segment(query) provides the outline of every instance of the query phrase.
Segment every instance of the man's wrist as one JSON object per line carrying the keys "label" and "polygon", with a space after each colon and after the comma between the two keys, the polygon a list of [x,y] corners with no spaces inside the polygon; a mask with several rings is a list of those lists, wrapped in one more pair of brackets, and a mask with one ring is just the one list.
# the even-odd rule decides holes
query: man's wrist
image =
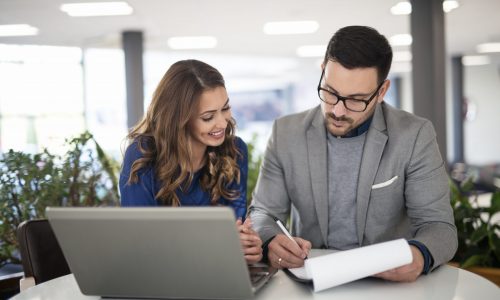
{"label": "man's wrist", "polygon": [[427,274],[431,271],[434,262],[431,254],[427,247],[422,243],[418,241],[414,240],[409,240],[408,243],[413,246],[414,246],[421,252],[424,259],[424,264],[422,272],[422,274]]}
{"label": "man's wrist", "polygon": [[268,247],[271,241],[274,239],[276,235],[274,235],[262,244],[262,253],[263,257],[262,261],[264,262],[268,262],[268,251],[269,251]]}

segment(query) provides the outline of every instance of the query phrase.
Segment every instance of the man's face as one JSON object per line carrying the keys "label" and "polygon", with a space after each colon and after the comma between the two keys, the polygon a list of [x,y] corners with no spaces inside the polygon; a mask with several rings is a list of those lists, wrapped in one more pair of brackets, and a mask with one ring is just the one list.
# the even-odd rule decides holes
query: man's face
{"label": "man's face", "polygon": [[[322,101],[321,106],[325,121],[325,125],[330,133],[336,136],[344,136],[351,130],[356,128],[371,116],[374,112],[377,103],[381,103],[390,83],[387,79],[380,87],[377,92],[380,82],[378,81],[377,70],[375,67],[365,68],[345,69],[340,63],[329,60],[324,68],[324,75],[320,85],[322,91],[329,99],[330,104]],[[334,94],[351,99],[368,100],[373,96],[371,100],[364,111],[358,112],[352,111],[347,109],[343,101],[338,101],[336,104],[332,105],[336,100]],[[360,102],[357,103],[361,103],[364,109],[364,104]]]}

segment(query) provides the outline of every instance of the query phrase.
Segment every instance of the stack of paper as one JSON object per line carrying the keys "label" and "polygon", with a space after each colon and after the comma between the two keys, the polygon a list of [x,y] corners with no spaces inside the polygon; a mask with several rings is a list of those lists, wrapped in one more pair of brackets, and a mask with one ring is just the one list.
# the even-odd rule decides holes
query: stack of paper
{"label": "stack of paper", "polygon": [[390,269],[395,268],[411,263],[413,258],[410,247],[407,241],[403,239],[400,239],[344,251],[340,251],[323,255],[317,251],[312,253],[321,256],[311,257],[305,260],[304,267],[300,268],[289,269],[295,276],[301,279],[308,279],[312,280],[315,292],[373,275]]}

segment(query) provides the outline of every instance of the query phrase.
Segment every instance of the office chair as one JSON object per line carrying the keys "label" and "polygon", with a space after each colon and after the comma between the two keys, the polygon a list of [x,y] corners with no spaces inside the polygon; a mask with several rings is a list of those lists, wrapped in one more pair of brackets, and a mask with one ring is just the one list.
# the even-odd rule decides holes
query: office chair
{"label": "office chair", "polygon": [[49,223],[45,218],[40,220],[30,220],[22,222],[17,229],[17,234],[24,273],[24,277],[20,281],[20,289],[21,291],[35,285],[71,273],[68,265],[57,240]]}

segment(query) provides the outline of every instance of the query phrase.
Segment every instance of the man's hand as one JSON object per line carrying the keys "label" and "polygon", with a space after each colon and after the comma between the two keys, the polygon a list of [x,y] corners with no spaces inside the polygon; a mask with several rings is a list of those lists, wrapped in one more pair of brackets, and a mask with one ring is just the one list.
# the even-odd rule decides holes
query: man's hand
{"label": "man's hand", "polygon": [[262,242],[260,238],[257,233],[253,230],[251,226],[251,221],[248,217],[243,224],[241,220],[242,219],[238,219],[236,223],[239,233],[240,237],[240,241],[244,252],[244,256],[247,264],[251,264],[259,262],[262,258]]}
{"label": "man's hand", "polygon": [[413,257],[412,263],[393,269],[374,275],[375,276],[386,280],[404,282],[412,282],[416,280],[423,270],[424,264],[424,259],[422,254],[418,248],[414,246],[410,245],[411,250]]}
{"label": "man's hand", "polygon": [[304,260],[307,256],[311,248],[311,244],[309,241],[296,237],[293,238],[298,244],[296,244],[286,236],[283,234],[277,234],[273,239],[268,246],[268,259],[272,266],[276,268],[294,268],[303,266]]}

